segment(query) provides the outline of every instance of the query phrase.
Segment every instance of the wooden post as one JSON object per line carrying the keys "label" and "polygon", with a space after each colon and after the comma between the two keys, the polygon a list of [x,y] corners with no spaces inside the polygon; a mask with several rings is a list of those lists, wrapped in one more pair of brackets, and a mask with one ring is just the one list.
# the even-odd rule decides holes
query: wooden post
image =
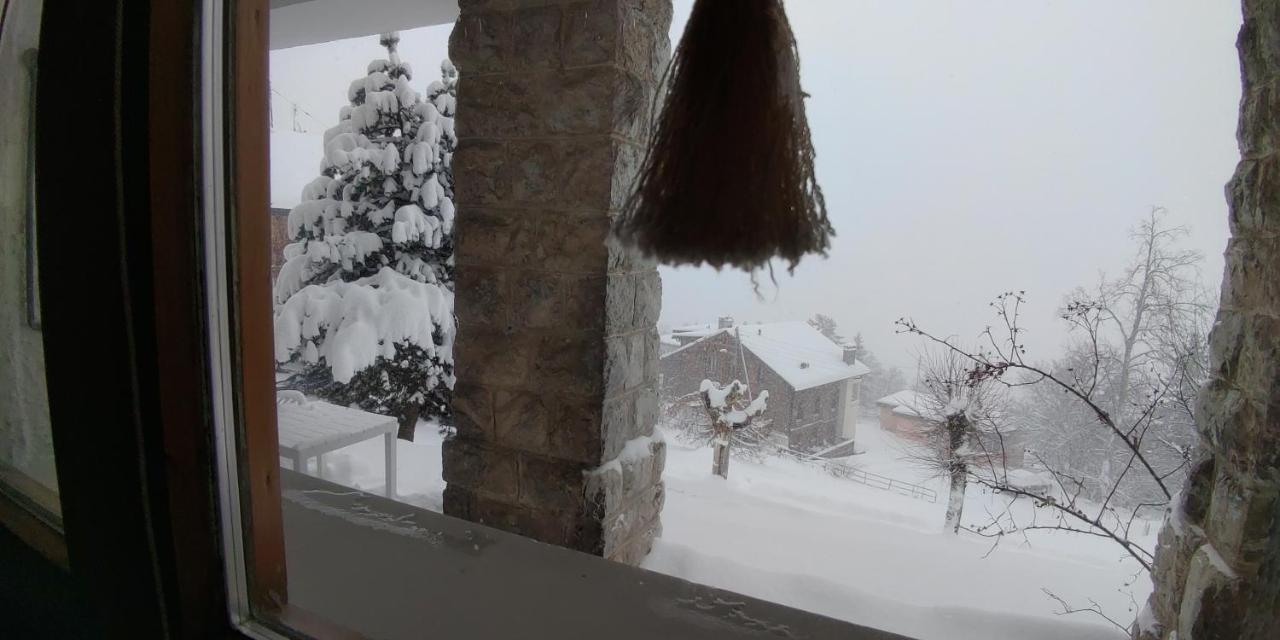
{"label": "wooden post", "polygon": [[396,432],[389,432],[384,435],[385,456],[384,461],[384,467],[385,493],[387,498],[396,499],[397,484],[397,436]]}

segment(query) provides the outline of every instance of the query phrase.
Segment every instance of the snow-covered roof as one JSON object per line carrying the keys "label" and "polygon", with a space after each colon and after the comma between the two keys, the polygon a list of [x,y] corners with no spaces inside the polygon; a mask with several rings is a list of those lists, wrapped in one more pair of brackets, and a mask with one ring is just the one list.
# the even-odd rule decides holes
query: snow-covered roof
{"label": "snow-covered roof", "polygon": [[912,405],[919,404],[920,400],[920,394],[913,390],[906,389],[887,395],[876,400],[876,404],[892,407],[896,407],[905,404]]}
{"label": "snow-covered roof", "polygon": [[679,337],[685,337],[702,338],[719,333],[722,329],[717,328],[716,324],[693,324],[673,328],[671,334],[672,338]]}
{"label": "snow-covered roof", "polygon": [[672,346],[679,346],[682,344],[673,338],[671,334],[664,334],[660,336],[660,343],[665,345]]}
{"label": "snow-covered roof", "polygon": [[1006,477],[1009,484],[1013,487],[1030,490],[1035,489],[1052,488],[1055,483],[1053,476],[1047,472],[1041,471],[1035,471],[1024,469],[1011,469],[1006,471]]}
{"label": "snow-covered roof", "polygon": [[712,336],[727,333],[740,336],[743,348],[753,353],[795,390],[803,390],[846,379],[864,376],[871,371],[860,360],[851,365],[844,362],[843,348],[803,321],[787,321],[783,322],[736,325],[728,329],[719,329],[711,325],[694,325],[673,329],[674,336],[695,336],[700,339],[671,353],[678,353]]}
{"label": "snow-covered roof", "polygon": [[913,390],[902,390],[875,400],[876,404],[891,408],[894,414],[914,418],[923,418],[929,420],[936,420],[941,419],[940,407],[934,406],[938,404],[930,397]]}
{"label": "snow-covered roof", "polygon": [[299,204],[303,188],[320,175],[321,162],[324,156],[323,136],[319,133],[302,133],[290,131],[272,130],[269,135],[270,153],[270,206],[274,208],[290,209]]}

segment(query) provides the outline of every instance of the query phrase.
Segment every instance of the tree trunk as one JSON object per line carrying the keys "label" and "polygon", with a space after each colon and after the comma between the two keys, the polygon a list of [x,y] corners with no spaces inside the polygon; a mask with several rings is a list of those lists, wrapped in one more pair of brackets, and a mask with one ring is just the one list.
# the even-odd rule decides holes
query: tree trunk
{"label": "tree trunk", "polygon": [[957,534],[960,527],[967,484],[967,465],[962,459],[960,451],[964,443],[966,434],[969,428],[968,419],[962,412],[947,417],[945,426],[948,439],[948,463],[950,478],[950,489],[944,529]]}
{"label": "tree trunk", "polygon": [[948,505],[946,513],[945,530],[955,533],[959,531],[967,486],[967,465],[959,461],[951,463],[950,478],[950,488]]}
{"label": "tree trunk", "polygon": [[399,425],[397,438],[411,442],[414,440],[416,426],[421,408],[416,405],[407,410],[405,415],[399,416],[398,421]]}
{"label": "tree trunk", "polygon": [[730,448],[731,438],[725,438],[723,442],[717,441],[713,447],[713,464],[712,473],[726,479],[727,480],[730,456]]}

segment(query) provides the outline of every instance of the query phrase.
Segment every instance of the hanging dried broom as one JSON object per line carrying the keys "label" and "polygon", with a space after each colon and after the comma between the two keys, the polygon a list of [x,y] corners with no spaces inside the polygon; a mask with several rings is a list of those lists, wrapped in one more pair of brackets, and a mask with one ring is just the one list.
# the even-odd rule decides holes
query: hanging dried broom
{"label": "hanging dried broom", "polygon": [[635,186],[612,231],[622,243],[669,264],[709,264],[717,269],[727,265],[753,271],[780,257],[793,269],[807,252],[824,255],[834,234],[814,171],[814,157],[799,78],[799,62],[795,40],[780,0],[697,0],[665,78],[669,82],[664,106]]}

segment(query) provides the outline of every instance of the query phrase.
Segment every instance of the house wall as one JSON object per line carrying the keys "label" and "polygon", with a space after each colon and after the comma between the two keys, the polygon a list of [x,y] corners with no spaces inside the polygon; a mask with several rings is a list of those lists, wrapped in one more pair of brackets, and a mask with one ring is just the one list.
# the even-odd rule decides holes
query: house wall
{"label": "house wall", "polygon": [[789,433],[791,448],[808,451],[835,444],[840,441],[840,406],[842,381],[795,392],[793,399],[794,404],[792,425]]}
{"label": "house wall", "polygon": [[902,437],[917,441],[922,441],[927,427],[922,420],[894,413],[893,407],[888,407],[884,405],[878,405],[879,415],[879,422],[882,429]]}
{"label": "house wall", "polygon": [[736,340],[727,334],[719,334],[664,357],[661,362],[663,400],[669,400],[698,391],[702,380],[710,379],[724,384],[735,379],[744,381],[742,360],[746,360],[746,372],[753,391],[768,390],[769,398],[763,418],[770,420],[772,429],[786,434],[792,449],[807,450],[833,444],[839,440],[839,415],[840,391],[843,381],[797,392],[750,351],[739,352]]}

